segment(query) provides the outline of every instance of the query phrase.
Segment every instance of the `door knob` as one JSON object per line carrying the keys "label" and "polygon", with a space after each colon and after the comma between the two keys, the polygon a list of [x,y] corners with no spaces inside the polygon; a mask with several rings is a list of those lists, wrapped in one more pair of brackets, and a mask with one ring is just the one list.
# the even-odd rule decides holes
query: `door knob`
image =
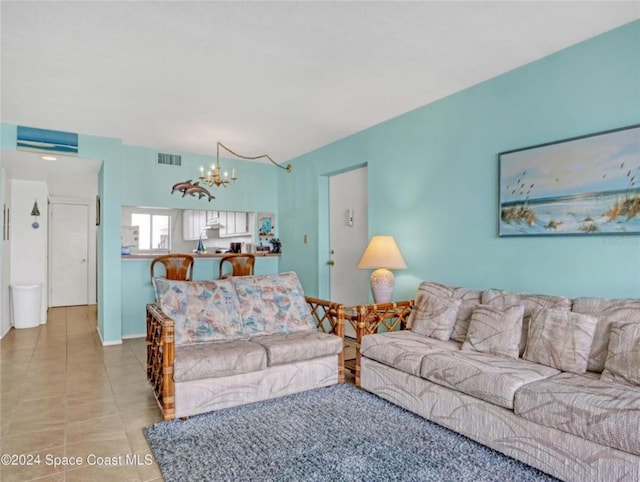
{"label": "door knob", "polygon": [[332,265],[336,265],[335,264],[334,260],[329,260],[328,262],[327,260],[327,265],[334,266]]}

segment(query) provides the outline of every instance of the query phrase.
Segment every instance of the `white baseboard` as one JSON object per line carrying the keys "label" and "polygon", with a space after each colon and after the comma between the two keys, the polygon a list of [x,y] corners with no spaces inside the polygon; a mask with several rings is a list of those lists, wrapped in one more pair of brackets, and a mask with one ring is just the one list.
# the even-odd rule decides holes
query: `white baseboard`
{"label": "white baseboard", "polygon": [[99,329],[97,327],[97,331],[101,341],[102,345],[105,346],[121,345],[122,344],[122,340],[108,341],[104,341],[104,339],[103,339]]}
{"label": "white baseboard", "polygon": [[5,332],[0,334],[0,339],[1,339],[6,335],[8,334],[12,327],[13,326],[9,325],[7,330]]}
{"label": "white baseboard", "polygon": [[145,333],[141,334],[137,334],[122,336],[122,339],[133,339],[142,338],[146,338],[147,334]]}

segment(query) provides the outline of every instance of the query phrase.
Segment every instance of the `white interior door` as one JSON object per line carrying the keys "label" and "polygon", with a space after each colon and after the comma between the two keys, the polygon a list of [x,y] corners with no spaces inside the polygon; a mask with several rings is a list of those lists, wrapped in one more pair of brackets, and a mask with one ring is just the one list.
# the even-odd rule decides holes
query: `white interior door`
{"label": "white interior door", "polygon": [[[358,269],[357,264],[367,244],[368,239],[367,180],[367,168],[363,167],[332,176],[329,180],[330,248],[330,286],[331,300],[349,306],[367,303],[369,288],[369,270]],[[345,336],[355,337],[355,333],[350,324],[345,324]]]}
{"label": "white interior door", "polygon": [[88,304],[88,242],[89,208],[88,204],[52,203],[51,207],[50,230],[50,307],[61,306],[84,305]]}
{"label": "white interior door", "polygon": [[2,260],[0,268],[2,270],[1,281],[1,289],[0,332],[0,337],[2,337],[7,333],[11,326],[9,281],[11,273],[10,268],[11,253],[10,232],[11,223],[9,218],[11,211],[11,185],[10,178],[4,168],[2,168],[2,195],[0,200],[2,204],[2,216],[3,226],[2,249]]}

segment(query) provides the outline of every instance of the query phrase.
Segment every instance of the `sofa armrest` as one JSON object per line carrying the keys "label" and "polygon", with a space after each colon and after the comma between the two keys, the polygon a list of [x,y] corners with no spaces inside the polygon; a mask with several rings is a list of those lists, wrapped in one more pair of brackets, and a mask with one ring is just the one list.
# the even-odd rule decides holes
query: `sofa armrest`
{"label": "sofa armrest", "polygon": [[319,331],[334,334],[340,337],[343,341],[343,346],[339,356],[338,379],[339,383],[344,383],[345,379],[344,368],[344,328],[345,306],[337,303],[308,296],[305,297],[311,312]]}
{"label": "sofa armrest", "polygon": [[147,331],[146,341],[147,349],[147,377],[153,388],[155,397],[162,411],[165,420],[175,419],[175,388],[173,376],[174,370],[175,345],[174,334],[174,320],[166,315],[156,304],[148,304],[146,309]]}
{"label": "sofa armrest", "polygon": [[355,368],[356,386],[360,387],[360,369],[361,357],[360,350],[362,338],[366,335],[376,333],[382,325],[386,332],[406,329],[408,318],[414,305],[414,300],[406,300],[397,302],[378,304],[359,305],[355,307],[356,327],[356,366]]}

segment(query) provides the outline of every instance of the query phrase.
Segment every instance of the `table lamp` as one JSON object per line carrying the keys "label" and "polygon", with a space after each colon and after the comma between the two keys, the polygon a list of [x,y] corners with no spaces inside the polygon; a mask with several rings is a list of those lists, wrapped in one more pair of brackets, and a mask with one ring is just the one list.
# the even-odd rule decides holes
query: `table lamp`
{"label": "table lamp", "polygon": [[375,303],[386,303],[390,302],[394,286],[394,276],[390,269],[406,269],[407,266],[393,237],[386,235],[378,235],[371,238],[357,266],[363,269],[371,268],[375,269],[370,278],[372,292]]}

